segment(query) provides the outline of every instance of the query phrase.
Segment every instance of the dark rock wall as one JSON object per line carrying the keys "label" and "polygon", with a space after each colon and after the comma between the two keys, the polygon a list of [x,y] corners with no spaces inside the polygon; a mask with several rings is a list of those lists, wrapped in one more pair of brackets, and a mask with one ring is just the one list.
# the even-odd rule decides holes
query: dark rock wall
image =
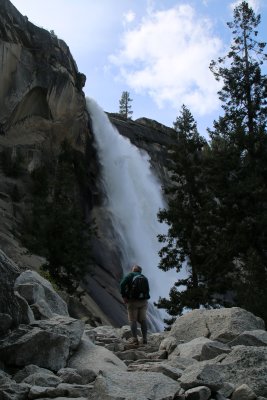
{"label": "dark rock wall", "polygon": [[145,150],[149,155],[152,169],[163,185],[168,185],[170,178],[168,166],[169,164],[168,158],[169,147],[173,142],[173,129],[167,127],[153,120],[146,118],[141,118],[134,121],[128,119],[127,120],[116,114],[108,114],[111,122],[116,127],[120,134],[130,139],[133,144],[141,149]]}
{"label": "dark rock wall", "polygon": [[[99,166],[84,95],[82,89],[86,78],[79,71],[67,45],[53,34],[34,25],[15,8],[9,0],[0,0],[0,154],[7,150],[14,161],[20,155],[23,160],[23,174],[17,177],[6,175],[0,162],[0,247],[21,269],[30,268],[38,270],[45,261],[40,255],[31,254],[22,245],[18,228],[23,212],[30,207],[32,200],[28,191],[28,183],[31,172],[45,160],[48,164],[58,155],[61,143],[67,139],[84,160],[87,176],[86,181],[81,185],[79,202],[85,213],[87,221],[96,223],[97,233],[92,240],[92,259],[88,263],[89,272],[80,286],[80,299],[81,307],[73,307],[79,315],[84,312],[84,304],[89,309],[92,317],[94,304],[98,306],[95,312],[96,320],[108,322],[116,326],[123,325],[127,320],[126,312],[119,293],[119,282],[122,276],[120,249],[113,232],[100,184],[101,170]],[[167,147],[171,142],[171,130],[154,121],[144,118],[138,121],[125,120],[116,114],[109,114],[110,119],[121,134],[127,137],[137,146],[147,151],[151,158],[151,166],[156,172],[162,183],[168,183],[168,170],[166,162],[168,155]],[[15,188],[20,194],[20,199],[14,199]]]}
{"label": "dark rock wall", "polygon": [[[0,298],[0,334],[6,324],[11,324],[6,328],[9,328],[12,324],[17,325],[21,322],[20,315],[20,311],[19,304],[16,297],[14,295],[14,283],[20,272],[18,268],[0,249],[0,283],[1,287]],[[11,316],[12,320],[9,320]]]}
{"label": "dark rock wall", "polygon": [[[0,0],[0,140],[0,153],[9,152],[13,161],[19,156],[23,161],[23,176],[18,178],[4,174],[3,167],[3,159],[0,168],[0,206],[2,222],[0,226],[0,247],[22,267],[37,266],[44,261],[27,256],[17,241],[17,225],[22,209],[27,207],[30,201],[27,191],[27,177],[42,161],[45,155],[47,162],[56,157],[62,142],[66,137],[75,149],[85,156],[87,151],[87,145],[92,139],[88,125],[88,118],[82,86],[85,81],[85,76],[79,72],[67,45],[61,40],[44,29],[37,27],[28,21],[27,17],[22,16],[9,0]],[[21,199],[19,203],[13,201],[12,194],[15,187],[19,190]],[[88,175],[90,176],[89,161],[88,163]]]}

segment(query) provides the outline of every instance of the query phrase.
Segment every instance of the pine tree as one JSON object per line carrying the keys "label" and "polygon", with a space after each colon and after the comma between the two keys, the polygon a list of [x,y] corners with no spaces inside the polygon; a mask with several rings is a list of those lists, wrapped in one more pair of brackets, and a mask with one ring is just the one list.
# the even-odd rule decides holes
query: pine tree
{"label": "pine tree", "polygon": [[131,111],[131,107],[132,107],[130,103],[132,102],[132,98],[131,100],[130,96],[129,92],[125,91],[123,91],[122,94],[119,104],[120,104],[119,114],[126,118],[131,118],[133,111]]}
{"label": "pine tree", "polygon": [[79,187],[77,183],[77,175],[81,172],[77,167],[77,161],[75,156],[75,152],[68,142],[64,141],[62,144],[56,167],[54,189],[52,199],[52,208],[48,218],[46,233],[47,259],[48,263],[46,267],[52,277],[54,277],[59,285],[63,285],[70,291],[74,290],[73,281],[78,281],[84,273],[90,259],[89,236],[92,231],[85,222],[81,207],[79,203]]}
{"label": "pine tree", "polygon": [[[236,304],[253,312],[267,320],[267,314],[266,310],[267,298],[264,289],[267,283],[267,205],[264,200],[267,196],[267,137],[266,132],[267,110],[267,78],[261,71],[261,66],[266,59],[264,52],[265,43],[257,41],[257,28],[260,22],[260,16],[256,16],[245,0],[234,9],[234,20],[228,24],[233,34],[233,43],[227,56],[211,63],[211,68],[217,80],[222,80],[223,86],[218,94],[223,104],[224,115],[214,122],[214,130],[210,132],[212,141],[211,148],[212,170],[219,172],[217,177],[210,171],[209,182],[218,201],[217,216],[220,221],[220,237],[224,244],[222,249],[225,256],[225,262],[228,266],[228,275],[232,275],[232,283],[228,286],[235,296],[234,300]],[[221,159],[226,160],[223,166]],[[259,304],[259,294],[261,299]]]}
{"label": "pine tree", "polygon": [[244,1],[234,9],[234,21],[227,24],[232,31],[233,39],[229,52],[225,57],[219,58],[218,62],[212,61],[210,67],[215,76],[218,81],[223,81],[223,88],[218,92],[225,114],[215,125],[216,130],[223,134],[230,136],[232,130],[238,140],[237,130],[242,132],[241,137],[245,134],[250,137],[247,143],[250,143],[249,151],[253,151],[253,140],[256,134],[266,129],[267,107],[267,80],[266,75],[262,75],[261,70],[261,66],[267,57],[264,53],[265,43],[256,41],[258,33],[257,28],[260,22],[260,15],[256,16],[252,8],[250,8],[247,2]]}
{"label": "pine tree", "polygon": [[187,110],[183,107],[181,115],[174,124],[180,139],[173,150],[173,186],[167,191],[168,199],[168,209],[159,211],[159,219],[169,225],[168,234],[159,238],[165,245],[161,251],[161,267],[164,271],[175,267],[178,272],[186,260],[189,278],[177,281],[171,290],[169,299],[160,299],[158,306],[166,309],[171,316],[175,317],[183,312],[184,308],[205,307],[216,307],[220,305],[237,305],[253,312],[267,321],[267,295],[265,290],[267,282],[267,202],[267,146],[266,123],[267,85],[266,76],[261,71],[261,66],[266,59],[264,52],[265,44],[257,41],[257,27],[260,22],[260,16],[256,16],[245,0],[234,9],[234,21],[227,24],[233,32],[233,43],[227,56],[211,63],[211,69],[217,79],[224,83],[218,94],[225,114],[214,122],[214,129],[210,131],[211,141],[208,145],[191,139],[197,138],[194,124]]}
{"label": "pine tree", "polygon": [[75,288],[75,283],[79,281],[84,274],[90,259],[90,252],[89,239],[94,229],[85,222],[80,199],[80,191],[84,174],[83,167],[83,161],[80,154],[73,149],[69,143],[65,140],[61,146],[61,151],[54,163],[48,168],[47,164],[35,169],[32,174],[32,190],[31,190],[33,201],[32,208],[29,214],[25,216],[25,220],[22,229],[23,244],[37,254],[44,256],[48,262],[43,267],[44,270],[48,271],[51,278],[56,282],[59,287],[63,287],[71,293]]}
{"label": "pine tree", "polygon": [[[159,241],[164,244],[160,252],[161,259],[160,268],[165,271],[174,267],[178,273],[186,263],[187,277],[176,281],[170,292],[170,299],[164,299],[160,298],[157,304],[158,308],[165,308],[171,316],[182,314],[184,308],[197,308],[209,301],[205,283],[202,279],[202,265],[206,257],[207,246],[202,228],[205,224],[206,213],[205,208],[207,194],[203,180],[203,151],[206,141],[198,133],[196,123],[189,109],[183,105],[179,116],[174,123],[175,133],[174,137],[175,143],[171,148],[172,169],[172,185],[165,190],[168,200],[168,208],[161,210],[158,215],[159,221],[167,223],[169,227],[167,235],[159,235]],[[172,323],[172,319],[170,319],[167,323]]]}

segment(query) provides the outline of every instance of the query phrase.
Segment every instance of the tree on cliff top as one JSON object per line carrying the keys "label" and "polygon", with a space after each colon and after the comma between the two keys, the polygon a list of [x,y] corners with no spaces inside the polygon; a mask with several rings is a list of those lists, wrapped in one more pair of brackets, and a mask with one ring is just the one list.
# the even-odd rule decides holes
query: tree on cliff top
{"label": "tree on cliff top", "polygon": [[131,111],[131,104],[132,100],[130,97],[130,96],[129,92],[125,91],[123,91],[122,94],[119,104],[120,106],[119,110],[119,114],[125,117],[126,118],[131,118],[131,116],[133,113],[133,111]]}

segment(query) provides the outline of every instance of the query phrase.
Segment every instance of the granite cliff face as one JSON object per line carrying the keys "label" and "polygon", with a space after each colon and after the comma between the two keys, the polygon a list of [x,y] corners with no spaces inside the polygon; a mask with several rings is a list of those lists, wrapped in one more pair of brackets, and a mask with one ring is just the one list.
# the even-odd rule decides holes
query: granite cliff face
{"label": "granite cliff face", "polygon": [[[32,205],[29,183],[32,172],[41,165],[48,166],[57,161],[61,145],[65,139],[69,142],[84,167],[86,180],[74,182],[79,190],[75,200],[84,213],[87,222],[96,217],[97,236],[92,238],[92,258],[88,267],[89,271],[79,289],[80,301],[72,297],[68,299],[70,312],[76,317],[89,317],[94,319],[94,323],[110,323],[120,327],[126,320],[125,308],[121,301],[118,283],[122,275],[122,270],[119,247],[114,238],[108,215],[105,211],[103,194],[99,183],[101,172],[99,166],[84,95],[82,90],[86,78],[78,69],[67,45],[53,34],[34,25],[13,6],[9,0],[0,0],[0,134],[0,248],[22,269],[33,269],[38,270],[45,260],[40,254],[32,254],[22,243],[19,227],[23,221],[23,215]],[[167,147],[171,140],[171,129],[144,118],[137,121],[122,120],[117,114],[109,114],[110,119],[122,135],[126,136],[137,146],[147,151],[151,157],[151,164],[164,184],[168,181],[168,171],[166,163]],[[13,166],[19,164],[20,174],[6,174],[7,163]]]}
{"label": "granite cliff face", "polygon": [[[80,151],[85,153],[86,143],[89,134],[88,123],[88,118],[85,108],[84,95],[81,89],[85,80],[85,76],[79,73],[75,63],[66,44],[45,30],[35,26],[19,13],[15,7],[7,0],[0,0],[0,54],[1,64],[0,85],[1,89],[0,96],[0,149],[8,151],[13,162],[19,155],[24,161],[24,169],[30,173],[35,168],[39,165],[44,152],[51,158],[57,154],[60,143],[66,138]],[[16,183],[11,179],[6,179],[1,173],[1,188],[0,186],[2,213],[7,229],[1,230],[0,244],[8,251],[9,245],[13,248],[13,237],[11,232],[15,230],[16,221],[12,215],[14,206],[10,201],[10,192]],[[19,189],[24,192],[23,185]],[[14,258],[14,248],[11,254]]]}
{"label": "granite cliff face", "polygon": [[[84,97],[81,90],[85,82],[85,76],[79,72],[67,46],[64,42],[44,29],[36,27],[18,12],[8,0],[1,0],[0,7],[1,12],[0,19],[1,45],[1,96],[0,101],[1,113],[0,120],[2,133],[13,139],[14,145],[23,144],[22,137],[26,127],[28,132],[27,143],[38,144],[43,139],[36,132],[49,131],[52,136],[56,126],[56,138],[59,139],[59,133],[66,135],[66,128],[73,142],[78,145],[84,143],[84,138],[87,127],[87,117],[84,111]],[[18,136],[18,130],[23,131]]]}
{"label": "granite cliff face", "polygon": [[140,118],[134,121],[130,120],[126,120],[118,114],[109,114],[110,122],[116,127],[120,134],[130,139],[131,142],[136,146],[146,151],[150,155],[151,165],[154,171],[164,185],[168,185],[170,179],[168,165],[168,147],[173,143],[172,135],[174,131],[171,129],[153,120],[146,118]]}

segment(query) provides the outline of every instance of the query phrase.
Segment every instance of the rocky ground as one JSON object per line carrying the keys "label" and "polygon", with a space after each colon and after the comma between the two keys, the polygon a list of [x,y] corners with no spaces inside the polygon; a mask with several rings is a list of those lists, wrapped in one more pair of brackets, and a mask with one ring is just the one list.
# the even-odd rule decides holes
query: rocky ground
{"label": "rocky ground", "polygon": [[149,335],[147,345],[134,346],[129,343],[130,331],[128,326],[117,328],[107,325],[93,327],[78,319],[70,318],[66,304],[49,283],[36,272],[28,270],[20,273],[16,266],[4,253],[0,251],[0,284],[5,293],[0,299],[0,400],[55,399],[151,400],[250,400],[267,398],[267,332],[261,319],[240,308],[234,308],[215,310],[194,310],[177,319],[169,332],[154,333]]}

